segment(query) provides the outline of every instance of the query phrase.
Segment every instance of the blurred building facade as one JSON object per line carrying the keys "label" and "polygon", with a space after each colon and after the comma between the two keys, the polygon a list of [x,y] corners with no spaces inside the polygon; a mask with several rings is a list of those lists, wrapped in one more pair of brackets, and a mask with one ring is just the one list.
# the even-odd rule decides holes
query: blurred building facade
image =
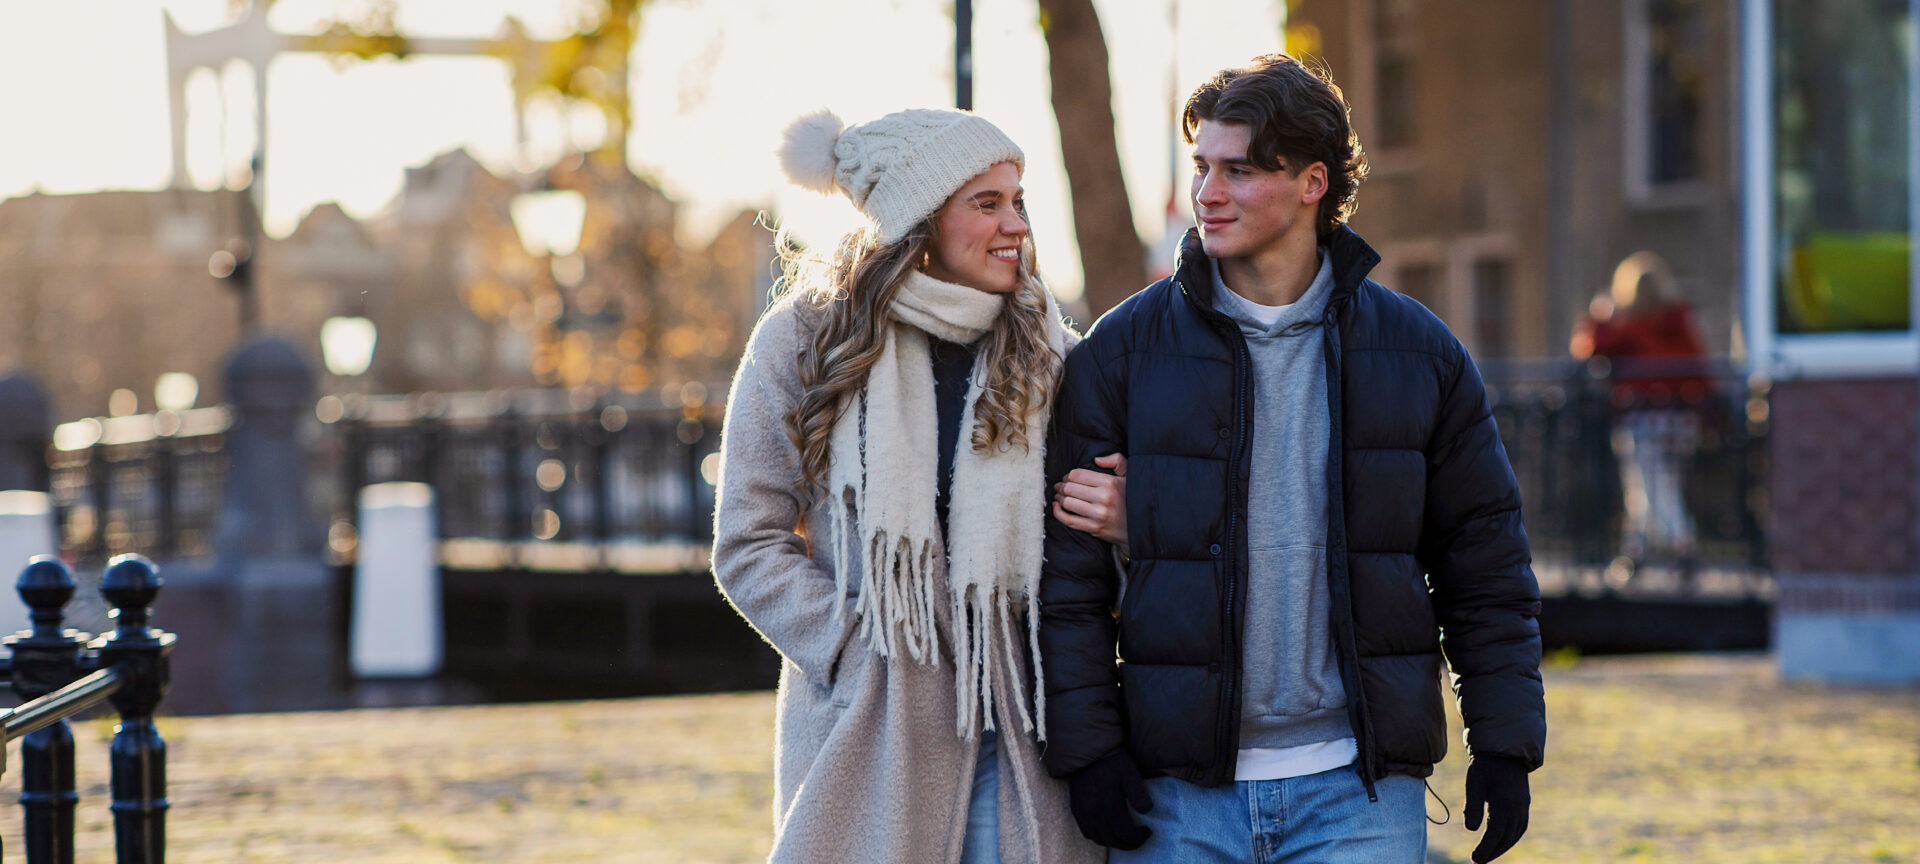
{"label": "blurred building facade", "polygon": [[1289,47],[1324,57],[1346,91],[1374,169],[1353,224],[1384,253],[1380,280],[1434,308],[1481,359],[1564,354],[1575,317],[1632,254],[1650,250],[1667,263],[1682,299],[1696,306],[1710,348],[1756,375],[1747,420],[1772,426],[1770,555],[1778,585],[1774,643],[1785,674],[1864,680],[1920,681],[1920,332],[1915,329],[1911,228],[1920,209],[1919,72],[1910,47],[1914,13],[1907,2],[1782,0],[1629,0],[1477,3],[1464,0],[1300,0],[1290,4]]}
{"label": "blurred building facade", "polygon": [[1353,106],[1353,120],[1372,167],[1352,224],[1384,254],[1379,281],[1418,299],[1442,317],[1481,359],[1564,355],[1575,320],[1595,294],[1606,290],[1617,266],[1635,252],[1654,251],[1672,269],[1679,293],[1696,306],[1713,353],[1727,354],[1738,346],[1739,199],[1730,5],[1703,2],[1479,3],[1462,0],[1299,0],[1289,19],[1294,45],[1316,46]]}
{"label": "blurred building facade", "polygon": [[208,274],[208,256],[236,232],[232,196],[217,192],[169,190],[158,192],[117,192],[64,196],[35,195],[0,202],[0,301],[11,314],[0,316],[0,369],[31,372],[53,396],[55,422],[107,413],[109,393],[125,387],[142,396],[149,409],[156,377],[165,372],[187,372],[201,382],[204,405],[208,391],[216,389],[221,356],[241,338],[237,306],[227,287]]}
{"label": "blurred building facade", "polygon": [[[335,316],[365,316],[375,323],[378,341],[371,367],[361,381],[323,381],[323,389],[381,393],[557,386],[638,390],[664,382],[725,380],[772,283],[773,235],[744,212],[703,247],[681,248],[674,204],[643,178],[582,159],[530,177],[497,177],[461,150],[409,170],[403,192],[389,212],[364,224],[332,205],[317,206],[285,239],[263,238],[250,266],[260,331],[287,337],[321,369],[320,324]],[[0,202],[0,303],[16,313],[0,322],[0,370],[26,370],[47,384],[57,422],[108,413],[110,393],[125,389],[136,395],[135,411],[153,411],[154,385],[163,372],[188,372],[201,384],[197,404],[219,404],[221,361],[244,339],[235,284],[210,273],[209,257],[235,240],[259,236],[243,190],[172,190],[29,196]],[[532,187],[576,188],[586,201],[575,284],[561,284],[550,265],[523,250],[509,212],[515,196]]]}

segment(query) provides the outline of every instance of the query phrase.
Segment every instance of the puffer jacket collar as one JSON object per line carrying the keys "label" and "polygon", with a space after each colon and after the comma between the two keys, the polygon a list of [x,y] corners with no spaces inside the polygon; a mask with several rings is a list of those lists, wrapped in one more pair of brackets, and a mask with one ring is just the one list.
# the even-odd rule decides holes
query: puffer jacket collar
{"label": "puffer jacket collar", "polygon": [[1322,238],[1322,245],[1327,248],[1334,261],[1335,290],[1329,301],[1329,307],[1336,306],[1356,292],[1372,271],[1381,261],[1380,255],[1362,238],[1348,227],[1343,225]]}
{"label": "puffer jacket collar", "polygon": [[[1349,227],[1343,225],[1321,238],[1321,243],[1332,257],[1334,286],[1326,307],[1330,312],[1341,307],[1355,292],[1381,260],[1380,255],[1362,238]],[[1197,228],[1190,228],[1181,241],[1173,277],[1177,287],[1202,313],[1211,317],[1216,315],[1213,281],[1210,275],[1210,261],[1204,250]]]}

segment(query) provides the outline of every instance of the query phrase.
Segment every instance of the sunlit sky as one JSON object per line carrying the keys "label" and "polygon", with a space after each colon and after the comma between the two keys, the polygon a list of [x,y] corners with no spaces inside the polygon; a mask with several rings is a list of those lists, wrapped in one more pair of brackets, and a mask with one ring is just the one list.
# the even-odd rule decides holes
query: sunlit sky
{"label": "sunlit sky", "polygon": [[[830,107],[851,123],[902,108],[953,104],[951,0],[652,0],[644,9],[630,80],[635,120],[629,143],[629,164],[683,204],[683,238],[697,243],[741,208],[768,208],[808,239],[824,241],[858,219],[849,205],[786,186],[772,153],[785,122],[815,107]],[[269,232],[282,237],[316,204],[336,200],[355,217],[375,217],[394,202],[406,168],[461,146],[498,173],[551,161],[575,143],[591,144],[601,128],[590,113],[541,104],[528,113],[526,150],[516,148],[508,69],[493,59],[439,57],[341,63],[316,55],[282,54],[269,66],[265,218]],[[166,187],[171,175],[163,9],[189,33],[220,27],[233,15],[228,0],[0,0],[0,196]],[[1210,72],[1280,48],[1284,0],[1096,0],[1110,50],[1120,148],[1141,236],[1156,242],[1163,232],[1176,142],[1171,133],[1175,105]],[[1044,268],[1063,295],[1077,297],[1080,277],[1035,0],[974,0],[975,109],[1002,126],[1029,153],[1026,185]],[[251,73],[237,63],[220,75],[205,72],[188,83],[188,180],[199,189],[216,188],[243,168],[254,145]],[[412,36],[494,36],[513,14],[538,38],[565,33],[574,4],[550,0],[399,0],[399,24]],[[279,0],[269,21],[282,32],[312,31],[357,0]],[[220,93],[227,92],[224,132]]]}

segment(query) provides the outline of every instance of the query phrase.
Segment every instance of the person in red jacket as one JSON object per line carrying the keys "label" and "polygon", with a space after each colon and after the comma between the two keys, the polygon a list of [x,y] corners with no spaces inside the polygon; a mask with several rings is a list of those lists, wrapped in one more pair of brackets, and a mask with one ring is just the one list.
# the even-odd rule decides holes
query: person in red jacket
{"label": "person in red jacket", "polygon": [[1616,421],[1611,439],[1620,467],[1625,510],[1622,554],[1631,573],[1652,554],[1667,553],[1678,559],[1683,580],[1691,578],[1698,540],[1683,490],[1685,466],[1698,446],[1701,413],[1712,391],[1704,370],[1705,345],[1689,305],[1673,296],[1671,276],[1663,261],[1651,252],[1639,252],[1620,263],[1609,292],[1594,299],[1587,316],[1576,328],[1572,350],[1576,358],[1600,357],[1608,359],[1613,377],[1612,404]]}

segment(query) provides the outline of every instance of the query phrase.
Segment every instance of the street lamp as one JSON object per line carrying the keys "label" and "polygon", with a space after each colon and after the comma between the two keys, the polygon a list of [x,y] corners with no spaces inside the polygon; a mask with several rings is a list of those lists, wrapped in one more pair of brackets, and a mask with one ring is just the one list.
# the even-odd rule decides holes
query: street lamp
{"label": "street lamp", "polygon": [[969,111],[973,109],[972,0],[956,0],[954,8],[956,38],[954,59],[956,108]]}
{"label": "street lamp", "polygon": [[158,376],[154,389],[154,401],[158,410],[177,413],[191,409],[197,399],[199,386],[196,378],[189,373],[179,372],[168,372]]}
{"label": "street lamp", "polygon": [[563,370],[561,346],[566,343],[557,334],[571,326],[565,320],[573,290],[582,283],[586,268],[580,249],[586,210],[585,196],[578,191],[550,189],[543,181],[542,188],[516,195],[509,204],[514,228],[528,256],[546,262],[547,278],[534,275],[525,291],[535,320],[550,327],[534,327],[534,374],[544,384],[571,378]]}
{"label": "street lamp", "polygon": [[370,366],[377,339],[376,326],[366,317],[331,317],[322,324],[320,337],[324,362],[330,373],[343,378],[363,375]]}
{"label": "street lamp", "polygon": [[519,238],[529,255],[537,257],[548,256],[559,258],[573,255],[578,249],[584,223],[585,201],[581,192],[570,190],[543,190],[517,195],[511,203],[511,217]]}

